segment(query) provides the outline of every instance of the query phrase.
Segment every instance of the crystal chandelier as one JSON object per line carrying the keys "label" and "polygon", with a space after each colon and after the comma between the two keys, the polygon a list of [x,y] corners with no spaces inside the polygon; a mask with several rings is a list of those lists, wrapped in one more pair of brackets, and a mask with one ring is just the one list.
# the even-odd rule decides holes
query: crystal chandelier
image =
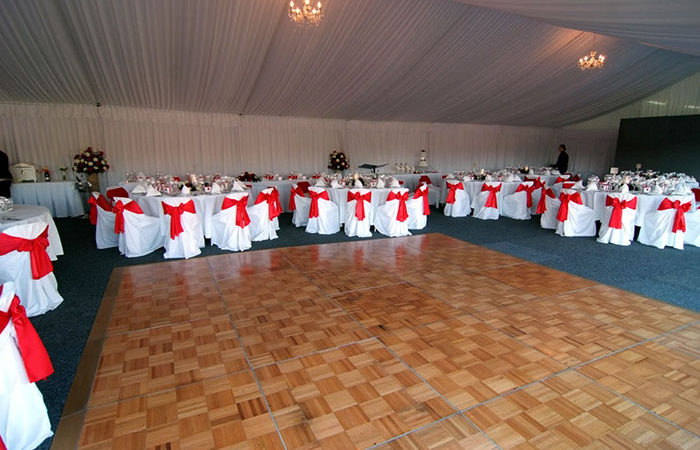
{"label": "crystal chandelier", "polygon": [[605,61],[605,55],[599,54],[595,51],[591,51],[589,54],[583,57],[578,60],[578,66],[580,70],[584,71],[594,69],[599,69],[604,67]]}
{"label": "crystal chandelier", "polygon": [[303,4],[301,6],[295,5],[295,1],[290,1],[289,10],[288,14],[291,20],[298,24],[318,25],[322,18],[323,17],[321,1],[318,1],[316,5],[311,4],[310,0],[303,0]]}

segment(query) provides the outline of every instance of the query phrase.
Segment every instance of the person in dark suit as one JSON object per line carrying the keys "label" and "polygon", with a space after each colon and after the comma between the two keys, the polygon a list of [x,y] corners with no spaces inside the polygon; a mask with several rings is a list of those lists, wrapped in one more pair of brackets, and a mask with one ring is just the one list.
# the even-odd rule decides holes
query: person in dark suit
{"label": "person in dark suit", "polygon": [[568,153],[566,151],[566,144],[560,144],[559,149],[559,153],[557,161],[554,165],[550,166],[559,170],[560,174],[566,173],[568,169],[569,157]]}
{"label": "person in dark suit", "polygon": [[11,196],[11,191],[12,175],[9,169],[9,160],[7,154],[0,150],[0,196],[8,198]]}

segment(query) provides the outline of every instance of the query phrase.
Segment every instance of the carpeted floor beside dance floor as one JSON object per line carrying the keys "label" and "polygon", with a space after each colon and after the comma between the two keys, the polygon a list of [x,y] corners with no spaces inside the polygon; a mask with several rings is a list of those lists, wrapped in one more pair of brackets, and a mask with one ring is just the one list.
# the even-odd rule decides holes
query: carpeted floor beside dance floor
{"label": "carpeted floor beside dance floor", "polygon": [[116,268],[102,302],[53,445],[61,448],[160,448],[360,448],[376,446],[383,448],[602,447],[700,447],[700,314],[440,234],[427,235],[283,248]]}

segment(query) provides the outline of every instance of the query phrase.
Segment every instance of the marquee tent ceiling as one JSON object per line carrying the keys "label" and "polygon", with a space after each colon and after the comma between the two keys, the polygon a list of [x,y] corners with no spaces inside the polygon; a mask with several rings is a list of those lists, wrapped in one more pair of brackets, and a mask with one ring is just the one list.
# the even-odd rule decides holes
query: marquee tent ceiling
{"label": "marquee tent ceiling", "polygon": [[[0,101],[102,104],[228,113],[370,120],[387,120],[557,126],[583,121],[640,99],[700,70],[700,2],[696,0],[661,1],[652,0],[324,0],[326,15],[319,28],[299,28],[286,17],[287,0],[4,0],[0,2]],[[580,72],[575,61],[594,48],[606,54],[609,61],[603,71]]]}

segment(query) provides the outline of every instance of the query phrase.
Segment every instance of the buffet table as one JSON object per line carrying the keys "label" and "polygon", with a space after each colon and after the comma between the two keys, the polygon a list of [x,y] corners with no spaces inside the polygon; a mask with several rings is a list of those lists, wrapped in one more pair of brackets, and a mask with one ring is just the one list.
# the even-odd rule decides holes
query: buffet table
{"label": "buffet table", "polygon": [[48,236],[49,244],[47,251],[52,260],[56,260],[56,256],[64,254],[61,241],[54,221],[49,210],[45,207],[32,205],[14,205],[12,210],[0,212],[0,232],[8,228],[18,225],[39,222],[43,222],[48,224]]}
{"label": "buffet table", "polygon": [[79,193],[73,181],[59,181],[55,182],[13,183],[11,189],[12,200],[15,204],[34,205],[38,205],[43,206],[48,209],[53,217],[77,217],[81,216],[85,213],[82,201]]}

